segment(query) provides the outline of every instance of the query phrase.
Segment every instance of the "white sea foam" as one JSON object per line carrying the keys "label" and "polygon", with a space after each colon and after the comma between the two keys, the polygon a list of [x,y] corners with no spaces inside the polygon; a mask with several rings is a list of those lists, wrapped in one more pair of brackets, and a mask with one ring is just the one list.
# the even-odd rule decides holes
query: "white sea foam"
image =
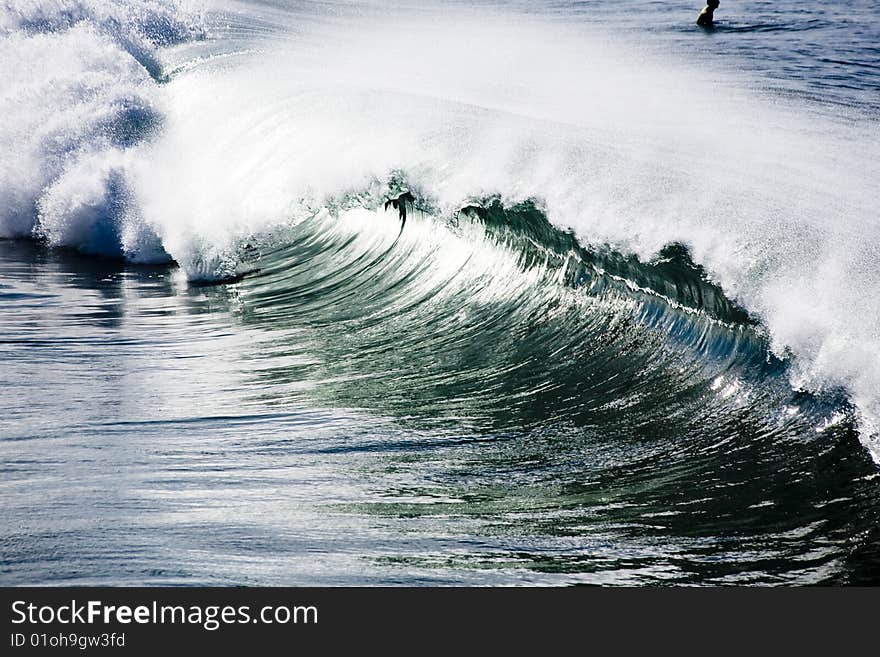
{"label": "white sea foam", "polygon": [[142,261],[168,259],[149,227],[141,221],[138,205],[129,192],[128,167],[141,143],[162,124],[162,113],[157,104],[161,92],[154,78],[157,68],[155,48],[198,36],[195,18],[169,0],[147,0],[142,2],[67,0],[6,0],[0,7],[0,154],[0,237],[42,236],[50,245],[75,247],[94,254],[119,255]]}
{"label": "white sea foam", "polygon": [[[0,232],[9,236],[36,230],[52,242],[96,250],[108,243],[91,231],[107,231],[99,216],[112,215],[120,251],[143,258],[164,250],[195,278],[228,270],[228,255],[239,236],[261,231],[403,170],[409,182],[448,213],[472,197],[500,193],[506,200],[541,199],[552,222],[574,229],[585,242],[605,242],[648,258],[669,241],[683,241],[728,293],[765,321],[775,351],[795,355],[794,384],[810,388],[846,386],[870,424],[880,417],[880,235],[876,186],[880,176],[880,146],[876,118],[823,115],[816,107],[760,93],[740,74],[701,68],[577,25],[488,11],[417,9],[395,12],[367,11],[306,24],[272,9],[272,29],[260,29],[249,56],[194,68],[159,89],[140,57],[93,18],[51,34],[6,36],[2,58],[17,63],[3,73],[4,105],[14,118],[0,127],[3,151],[14,155],[0,163]],[[133,145],[115,143],[103,126],[140,107],[162,127]],[[268,9],[234,6],[243,21]]]}

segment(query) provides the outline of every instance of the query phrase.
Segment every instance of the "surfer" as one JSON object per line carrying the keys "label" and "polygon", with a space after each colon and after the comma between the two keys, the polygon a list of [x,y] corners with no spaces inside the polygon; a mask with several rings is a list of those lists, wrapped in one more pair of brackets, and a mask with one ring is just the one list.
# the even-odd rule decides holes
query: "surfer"
{"label": "surfer", "polygon": [[384,205],[385,211],[391,206],[398,211],[401,222],[401,232],[406,221],[407,213],[407,203],[413,206],[415,199],[414,197],[408,190],[394,199],[387,199]]}
{"label": "surfer", "polygon": [[713,27],[714,11],[719,5],[719,0],[707,0],[707,5],[700,12],[697,19],[697,25],[704,27]]}

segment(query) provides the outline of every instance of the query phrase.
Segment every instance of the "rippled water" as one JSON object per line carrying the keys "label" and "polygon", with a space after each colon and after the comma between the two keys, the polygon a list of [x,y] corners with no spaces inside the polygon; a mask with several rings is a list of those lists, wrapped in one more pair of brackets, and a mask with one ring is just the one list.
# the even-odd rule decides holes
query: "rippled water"
{"label": "rippled water", "polygon": [[[547,266],[525,269],[497,243],[468,234],[436,235],[436,228],[414,221],[412,242],[363,240],[362,226],[305,230],[279,252],[262,254],[262,271],[231,286],[189,287],[175,268],[131,267],[10,242],[2,245],[3,399],[4,535],[4,580],[14,583],[551,583],[762,582],[869,581],[876,573],[877,473],[841,408],[841,401],[793,394],[743,328],[689,324],[647,296],[637,301],[611,286],[593,297],[547,280],[556,276]],[[461,240],[463,253],[449,263],[449,240]]]}
{"label": "rippled water", "polygon": [[[730,177],[702,190],[715,204],[697,204],[681,185],[704,163],[675,117],[690,105],[647,85],[657,120],[592,111],[593,96],[584,91],[563,115],[517,86],[498,86],[499,97],[519,108],[476,106],[479,93],[465,84],[455,98],[425,95],[414,69],[400,65],[410,93],[387,89],[393,103],[342,76],[333,83],[358,90],[348,105],[323,86],[294,100],[260,85],[319,65],[339,76],[339,61],[302,59],[331,27],[363,46],[355,26],[391,15],[384,4],[222,3],[205,15],[180,13],[177,3],[155,0],[140,15],[123,3],[84,1],[66,13],[36,16],[14,1],[0,25],[9,44],[39,52],[56,37],[80,59],[57,66],[45,123],[36,87],[14,87],[32,105],[1,138],[20,163],[1,170],[0,244],[0,584],[876,584],[880,579],[880,475],[869,448],[876,365],[876,204],[867,185],[875,168],[880,26],[876,3],[723,3],[712,33],[692,26],[698,8],[680,3],[546,3],[478,9],[601,29],[611,41],[639,38],[657,51],[728,68],[712,91],[748,89],[787,113],[773,114],[755,99],[719,100],[725,112],[709,122],[739,160],[711,160]],[[516,36],[543,57],[547,35],[558,35],[563,62],[580,53],[564,33],[542,24],[536,37]],[[783,162],[788,148],[799,148],[793,167],[814,177],[790,182],[750,174]],[[754,125],[771,153],[765,160],[739,144],[749,109],[764,113]],[[381,201],[408,186],[420,193],[403,226]],[[376,161],[376,139],[391,139],[410,169],[383,155],[366,178],[355,168]],[[517,174],[540,183],[565,179],[545,204]],[[395,9],[394,20],[424,22],[422,7]],[[256,75],[267,104],[252,104],[246,80]],[[492,69],[493,55],[474,47],[473,66]],[[613,108],[618,80],[594,92]],[[358,50],[359,73],[383,57]],[[411,159],[409,137],[436,158]],[[319,140],[296,121],[329,129]],[[820,221],[831,214],[845,225],[837,232]],[[265,56],[278,41],[295,52]],[[370,122],[387,112],[395,130]],[[781,117],[817,122],[778,127]],[[686,85],[674,65],[666,82]],[[648,161],[666,152],[668,171]],[[471,4],[445,3],[451,17]],[[664,71],[652,58],[647,78]],[[573,210],[582,223],[558,221]],[[840,183],[816,192],[814,181]]]}

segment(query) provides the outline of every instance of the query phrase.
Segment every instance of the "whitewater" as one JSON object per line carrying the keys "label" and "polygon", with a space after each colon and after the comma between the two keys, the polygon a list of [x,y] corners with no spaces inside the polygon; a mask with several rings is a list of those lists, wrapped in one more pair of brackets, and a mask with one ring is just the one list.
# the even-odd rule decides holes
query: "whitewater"
{"label": "whitewater", "polygon": [[[3,0],[0,17],[0,239],[37,241],[41,248],[72,250],[94,259],[118,258],[138,267],[174,266],[178,289],[205,289],[250,273],[259,276],[242,297],[263,304],[254,313],[282,327],[293,312],[324,327],[348,299],[363,294],[378,322],[427,302],[490,332],[498,319],[471,319],[479,308],[504,303],[514,317],[603,312],[669,331],[673,345],[707,358],[727,344],[736,369],[657,359],[669,371],[705,372],[705,388],[742,402],[770,394],[783,415],[802,394],[819,400],[799,431],[819,434],[839,422],[851,423],[863,447],[880,463],[880,129],[876,8],[857,1],[846,13],[823,7],[813,16],[758,16],[732,7],[713,35],[694,30],[690,7],[657,9],[636,1],[619,10],[607,3],[531,3],[257,2],[162,0]],[[782,71],[765,64],[752,39],[769,39],[774,30],[822,34],[849,20],[857,24],[853,60],[814,71],[794,57]],[[745,318],[726,316],[652,278],[680,247],[698,275],[690,284],[702,300],[716,294]],[[434,327],[426,335],[436,353],[413,344],[406,358],[443,361],[458,325],[438,312],[405,325]],[[381,408],[383,415],[406,417],[418,411],[338,389],[326,406]],[[619,329],[618,320],[565,324],[588,345]],[[524,217],[526,237],[488,238],[481,226]],[[405,228],[383,202],[407,189],[417,198]],[[748,378],[762,368],[783,372],[786,390]],[[536,390],[554,389],[553,360]],[[384,359],[384,351],[364,342],[362,358]],[[330,383],[354,374],[333,370],[320,375]],[[598,294],[595,303],[576,294],[584,284]],[[370,381],[375,363],[350,370]],[[675,334],[684,321],[699,339]],[[433,383],[456,377],[442,368]]]}

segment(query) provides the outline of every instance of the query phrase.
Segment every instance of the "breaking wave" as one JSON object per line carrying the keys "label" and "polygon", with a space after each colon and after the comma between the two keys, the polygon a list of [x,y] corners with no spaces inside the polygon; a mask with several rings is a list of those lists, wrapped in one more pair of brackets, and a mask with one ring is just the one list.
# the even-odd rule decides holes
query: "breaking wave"
{"label": "breaking wave", "polygon": [[[176,262],[191,281],[221,281],[259,268],[255,283],[277,316],[298,288],[284,274],[347,285],[362,271],[388,283],[419,274],[419,257],[454,268],[457,286],[507,298],[506,312],[575,313],[565,345],[599,340],[625,319],[664,339],[645,342],[634,352],[665,373],[676,371],[665,359],[698,358],[681,369],[725,390],[764,389],[778,411],[809,390],[815,409],[808,422],[830,417],[827,408],[845,409],[861,427],[862,441],[880,458],[876,437],[880,410],[880,227],[877,221],[876,181],[880,178],[880,144],[876,115],[799,99],[782,99],[739,72],[701,67],[575,22],[561,22],[504,9],[328,7],[320,3],[223,3],[210,7],[170,0],[7,0],[0,10],[0,116],[0,238],[35,238],[48,245],[139,262]],[[354,227],[348,239],[373,244],[355,264],[328,255],[345,253],[345,241],[315,261],[304,248],[329,244]],[[404,228],[382,202],[405,189],[415,194],[417,211]],[[423,294],[440,297],[450,291],[428,276]],[[611,341],[615,358],[627,360],[629,342]],[[376,308],[393,307],[393,298],[375,293]],[[490,319],[471,318],[474,327],[488,328]]]}

